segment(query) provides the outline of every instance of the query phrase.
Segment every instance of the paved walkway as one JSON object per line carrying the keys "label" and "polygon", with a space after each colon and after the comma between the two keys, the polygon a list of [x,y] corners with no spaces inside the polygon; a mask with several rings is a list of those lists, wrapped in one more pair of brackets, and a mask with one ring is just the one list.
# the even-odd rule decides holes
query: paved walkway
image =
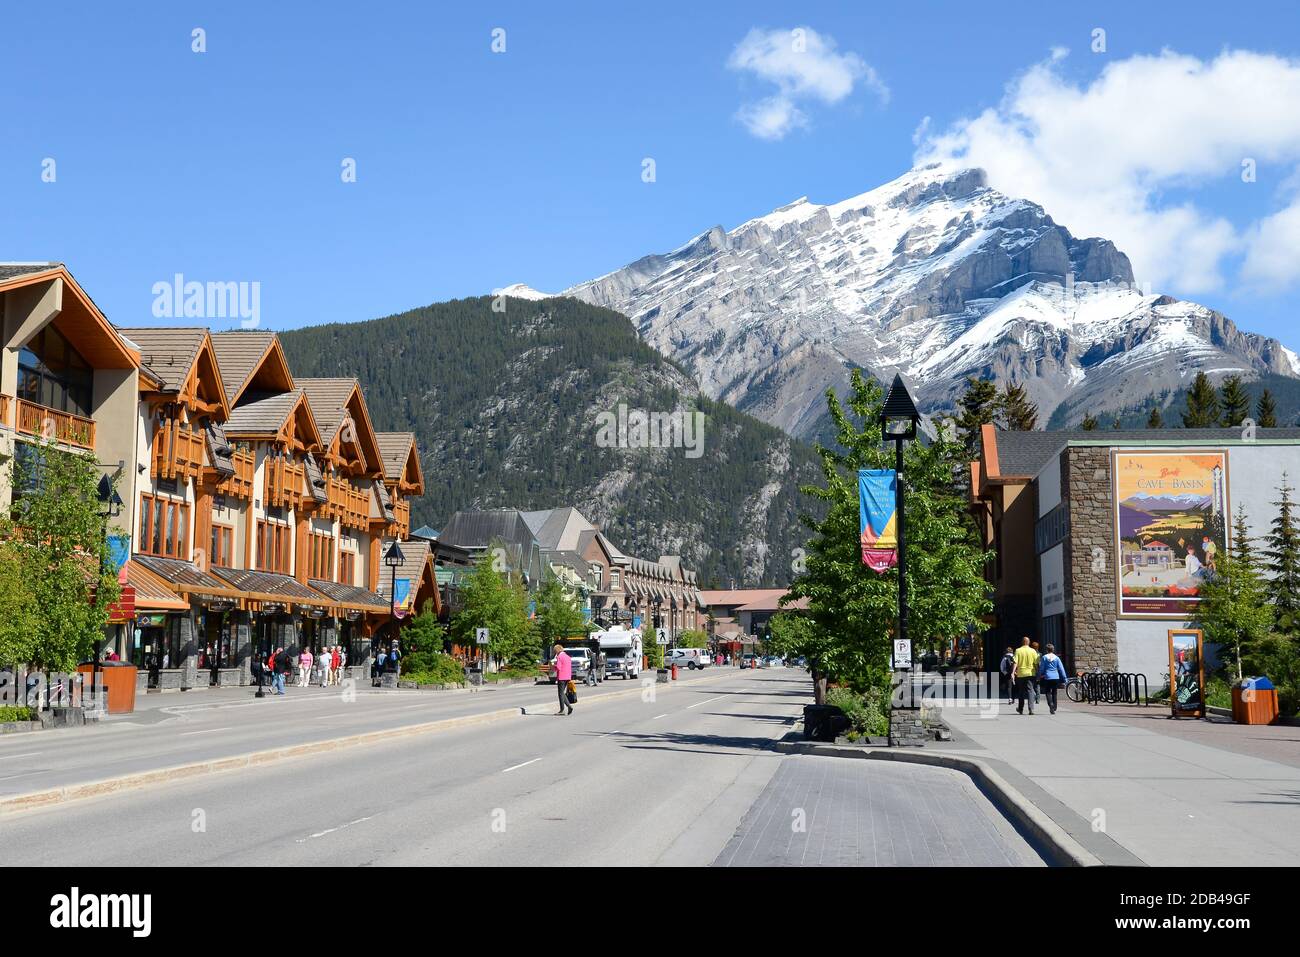
{"label": "paved walkway", "polygon": [[715,862],[715,866],[1040,866],[1044,863],[964,773],[948,769],[893,762],[801,755],[787,757]]}
{"label": "paved walkway", "polygon": [[995,710],[946,708],[943,716],[959,739],[951,750],[998,759],[1109,838],[1149,865],[1293,865],[1300,860],[1300,766],[1260,755],[1289,744],[1297,729],[1214,725],[1162,719],[1155,709],[1130,709],[1121,719],[1082,705],[1063,704],[1056,715],[1047,714],[1045,702],[1036,715],[1020,715],[1004,704]]}

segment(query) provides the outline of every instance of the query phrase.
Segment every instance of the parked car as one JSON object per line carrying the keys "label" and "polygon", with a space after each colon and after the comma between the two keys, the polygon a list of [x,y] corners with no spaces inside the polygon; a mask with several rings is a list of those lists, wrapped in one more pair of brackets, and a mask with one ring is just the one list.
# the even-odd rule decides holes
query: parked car
{"label": "parked car", "polygon": [[665,665],[670,667],[675,663],[679,668],[686,667],[692,670],[706,667],[713,662],[706,649],[692,648],[678,648],[670,651],[666,658]]}
{"label": "parked car", "polygon": [[750,668],[757,667],[758,659],[756,655],[752,654],[745,654],[740,659],[740,668]]}

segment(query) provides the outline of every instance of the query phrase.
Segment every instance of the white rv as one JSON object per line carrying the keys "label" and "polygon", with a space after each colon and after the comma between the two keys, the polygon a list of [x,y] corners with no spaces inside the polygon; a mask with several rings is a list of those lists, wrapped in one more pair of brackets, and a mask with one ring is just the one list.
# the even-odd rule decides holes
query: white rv
{"label": "white rv", "polygon": [[606,677],[621,675],[624,679],[635,678],[639,675],[643,652],[641,634],[639,630],[629,630],[619,625],[609,630],[595,632],[591,636],[599,641],[600,648],[606,659],[605,673]]}

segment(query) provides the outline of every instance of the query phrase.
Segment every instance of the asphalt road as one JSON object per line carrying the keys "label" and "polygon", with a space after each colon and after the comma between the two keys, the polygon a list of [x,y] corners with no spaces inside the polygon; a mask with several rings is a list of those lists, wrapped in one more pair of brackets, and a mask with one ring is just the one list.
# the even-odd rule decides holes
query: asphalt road
{"label": "asphalt road", "polygon": [[[529,713],[505,720],[284,760],[0,817],[0,862],[54,865],[485,865],[584,866],[707,865],[719,859],[752,808],[774,815],[785,793],[768,790],[784,762],[810,760],[785,757],[768,749],[771,740],[784,734],[809,698],[808,678],[800,669],[743,672],[728,670],[689,678],[645,701],[639,691],[595,703],[585,694],[573,716],[555,717],[552,688],[494,692],[530,699]],[[980,828],[970,840],[996,843],[985,855],[1023,863],[1013,830]],[[888,820],[906,820],[907,789],[895,783],[877,795],[892,806]],[[202,718],[204,738],[223,746],[231,709]],[[994,813],[973,790],[948,792],[981,816]],[[811,863],[764,849],[754,863]],[[824,830],[844,818],[814,814],[822,840],[837,840]],[[395,719],[375,712],[331,724]],[[164,742],[150,739],[153,760],[165,759]],[[818,757],[814,763],[878,764]],[[440,708],[465,707],[443,699]],[[468,701],[483,709],[483,695]]]}

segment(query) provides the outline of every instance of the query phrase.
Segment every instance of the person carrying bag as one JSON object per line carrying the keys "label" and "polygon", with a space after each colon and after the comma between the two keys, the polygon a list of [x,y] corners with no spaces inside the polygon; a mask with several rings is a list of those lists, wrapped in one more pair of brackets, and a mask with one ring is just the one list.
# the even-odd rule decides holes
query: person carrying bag
{"label": "person carrying bag", "polygon": [[1057,696],[1059,688],[1063,686],[1068,679],[1063,661],[1054,652],[1054,645],[1048,644],[1046,648],[1046,653],[1039,658],[1038,669],[1038,674],[1049,705],[1049,713],[1056,713],[1058,700]]}

